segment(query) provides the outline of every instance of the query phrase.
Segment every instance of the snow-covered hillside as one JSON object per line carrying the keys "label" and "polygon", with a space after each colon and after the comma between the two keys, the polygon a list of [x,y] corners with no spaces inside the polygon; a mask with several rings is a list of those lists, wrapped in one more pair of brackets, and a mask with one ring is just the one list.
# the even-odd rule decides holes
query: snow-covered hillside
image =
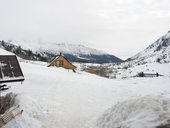
{"label": "snow-covered hillside", "polygon": [[33,51],[34,53],[38,53],[46,57],[48,61],[52,60],[55,56],[60,54],[61,53],[65,55],[68,59],[74,62],[92,63],[109,63],[122,62],[122,60],[115,56],[102,51],[91,48],[81,45],[77,44],[61,43],[51,43],[39,41],[29,41],[25,40],[21,41],[13,40],[11,40],[6,43],[20,46],[25,49],[29,49]]}
{"label": "snow-covered hillside", "polygon": [[166,62],[170,62],[170,30],[169,32],[160,38],[144,50],[145,51],[140,52],[136,55],[129,59],[134,60],[142,63],[149,62],[162,62],[162,63]]}

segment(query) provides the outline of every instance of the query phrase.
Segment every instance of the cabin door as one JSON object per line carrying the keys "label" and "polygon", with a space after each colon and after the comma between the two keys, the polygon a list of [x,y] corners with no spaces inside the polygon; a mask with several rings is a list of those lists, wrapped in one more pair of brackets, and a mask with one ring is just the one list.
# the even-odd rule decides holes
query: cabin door
{"label": "cabin door", "polygon": [[57,67],[59,67],[60,62],[58,60],[57,63]]}

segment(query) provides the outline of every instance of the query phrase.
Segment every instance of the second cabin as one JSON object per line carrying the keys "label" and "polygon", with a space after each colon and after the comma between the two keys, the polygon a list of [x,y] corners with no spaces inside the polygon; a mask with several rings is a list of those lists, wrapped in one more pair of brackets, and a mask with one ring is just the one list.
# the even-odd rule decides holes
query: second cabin
{"label": "second cabin", "polygon": [[60,53],[60,55],[59,55],[52,60],[48,66],[49,68],[51,66],[62,67],[66,69],[71,69],[73,70],[77,67],[75,66],[65,57],[63,57],[65,56]]}
{"label": "second cabin", "polygon": [[163,76],[163,75],[156,73],[147,73],[141,72],[137,74],[137,77],[156,77]]}

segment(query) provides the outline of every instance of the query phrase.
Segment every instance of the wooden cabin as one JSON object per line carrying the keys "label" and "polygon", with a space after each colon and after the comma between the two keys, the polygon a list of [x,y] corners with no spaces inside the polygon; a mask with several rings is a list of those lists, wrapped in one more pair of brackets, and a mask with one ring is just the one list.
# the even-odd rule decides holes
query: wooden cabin
{"label": "wooden cabin", "polygon": [[66,69],[72,69],[73,70],[77,67],[75,66],[66,58],[60,53],[60,55],[59,55],[52,60],[48,66],[49,68],[51,66],[62,67]]}
{"label": "wooden cabin", "polygon": [[141,72],[139,73],[135,76],[140,77],[155,77],[164,76],[158,73],[147,73]]}

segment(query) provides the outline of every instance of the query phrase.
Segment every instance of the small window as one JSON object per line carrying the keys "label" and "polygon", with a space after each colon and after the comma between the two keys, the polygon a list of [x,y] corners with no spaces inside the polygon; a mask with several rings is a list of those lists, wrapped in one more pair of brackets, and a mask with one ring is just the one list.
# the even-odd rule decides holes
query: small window
{"label": "small window", "polygon": [[59,66],[63,66],[64,63],[63,60],[60,60],[59,62]]}

